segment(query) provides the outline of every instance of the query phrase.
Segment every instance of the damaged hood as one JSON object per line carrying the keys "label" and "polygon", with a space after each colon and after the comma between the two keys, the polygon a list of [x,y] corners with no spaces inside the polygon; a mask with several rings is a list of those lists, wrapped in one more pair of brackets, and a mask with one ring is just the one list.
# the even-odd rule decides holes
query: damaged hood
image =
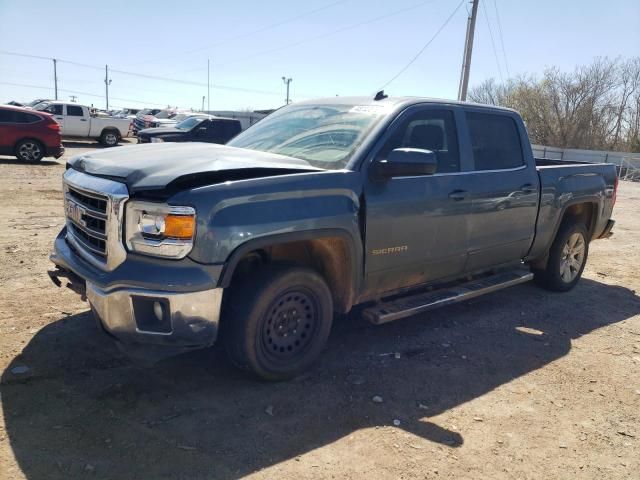
{"label": "damaged hood", "polygon": [[148,190],[160,190],[172,185],[178,187],[187,187],[224,182],[230,180],[244,179],[322,170],[312,166],[306,161],[285,156],[258,151],[205,143],[161,143],[138,145],[106,149],[73,157],[68,163],[71,168],[92,175],[108,178],[125,183],[131,193]]}

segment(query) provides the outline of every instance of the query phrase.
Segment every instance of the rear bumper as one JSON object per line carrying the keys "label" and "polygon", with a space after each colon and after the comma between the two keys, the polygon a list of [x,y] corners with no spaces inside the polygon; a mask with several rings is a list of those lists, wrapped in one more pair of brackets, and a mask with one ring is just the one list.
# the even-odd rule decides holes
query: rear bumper
{"label": "rear bumper", "polygon": [[612,230],[616,221],[609,219],[605,228],[602,233],[598,236],[598,239],[605,239],[611,237],[613,234]]}

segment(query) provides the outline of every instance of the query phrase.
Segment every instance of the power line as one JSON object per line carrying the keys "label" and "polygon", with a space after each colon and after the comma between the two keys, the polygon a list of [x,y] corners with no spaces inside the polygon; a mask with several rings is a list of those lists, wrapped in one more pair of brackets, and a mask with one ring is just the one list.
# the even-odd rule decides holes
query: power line
{"label": "power line", "polygon": [[493,0],[494,7],[498,26],[499,35],[505,66],[507,73],[507,77],[509,78],[511,77],[509,69],[503,35],[500,18],[499,14],[496,0]]}
{"label": "power line", "polygon": [[[110,73],[117,73],[142,78],[176,83],[193,86],[207,87],[207,83],[201,82],[197,82],[154,75],[138,73],[115,69],[110,69]],[[281,95],[281,92],[228,86],[224,85],[217,85],[211,84],[211,87],[216,89],[267,95]],[[0,50],[0,54],[22,57],[35,58],[49,61],[54,59],[50,57],[36,56]],[[101,71],[105,68],[71,61],[57,58],[57,62],[70,64],[81,67],[96,69]]]}
{"label": "power line", "polygon": [[310,42],[326,38],[333,35],[382,20],[420,7],[426,4],[434,2],[436,0],[426,0],[410,6],[397,10],[360,22],[343,27],[337,29],[317,36],[301,40],[297,42],[284,45],[275,48],[257,52],[249,56],[240,58],[230,62],[219,64],[218,67],[222,67],[239,63],[244,61],[249,60],[269,54],[288,49]]}
{"label": "power line", "polygon": [[[290,23],[294,21],[330,8],[351,0],[339,0],[329,4],[307,12],[302,13],[284,20],[271,24],[253,31],[242,33],[232,37],[228,37],[209,45],[203,46],[177,54],[173,54],[158,58],[137,63],[134,65],[142,65],[159,61],[178,56],[188,55],[194,52],[205,50],[233,41],[244,38]],[[204,68],[200,68],[197,70],[201,70]]]}
{"label": "power line", "polygon": [[[37,85],[33,85],[0,81],[0,85],[5,85],[9,86],[22,87],[45,90],[52,90],[52,88],[44,86]],[[136,103],[150,105],[160,105],[164,106],[167,103],[161,102],[156,102],[136,100],[116,97],[110,97],[111,99],[126,102]],[[78,95],[82,95],[99,98],[104,98],[104,95],[100,95],[82,91],[63,89],[57,89],[61,92],[69,93]]]}
{"label": "power line", "polygon": [[490,36],[491,44],[494,55],[496,62],[501,82],[504,82],[502,71],[499,60],[497,52],[495,45],[494,39],[489,19],[485,5],[485,2],[482,2],[484,16],[486,21]]}
{"label": "power line", "polygon": [[451,20],[466,0],[462,0],[435,33],[427,42],[407,64],[395,75],[381,87],[377,90],[382,90],[391,83],[395,80],[407,70],[420,56],[424,52]]}

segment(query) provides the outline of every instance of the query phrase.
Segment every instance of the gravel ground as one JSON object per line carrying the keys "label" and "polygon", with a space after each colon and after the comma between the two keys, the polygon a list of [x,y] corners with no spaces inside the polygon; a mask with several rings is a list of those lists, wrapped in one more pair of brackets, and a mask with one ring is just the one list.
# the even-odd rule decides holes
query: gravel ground
{"label": "gravel ground", "polygon": [[614,215],[617,221],[614,238],[593,243],[583,280],[571,293],[554,294],[526,284],[425,315],[377,327],[365,323],[356,312],[337,323],[319,365],[308,374],[289,383],[269,384],[249,378],[230,367],[218,349],[196,352],[164,361],[149,369],[132,364],[95,327],[86,304],[70,291],[55,288],[46,275],[50,247],[63,222],[60,186],[66,157],[96,147],[92,144],[70,143],[65,158],[31,166],[0,157],[0,352],[2,417],[0,421],[0,479],[138,478],[151,479],[304,478],[607,479],[640,478],[640,300],[635,291],[640,287],[640,184],[622,182]]}

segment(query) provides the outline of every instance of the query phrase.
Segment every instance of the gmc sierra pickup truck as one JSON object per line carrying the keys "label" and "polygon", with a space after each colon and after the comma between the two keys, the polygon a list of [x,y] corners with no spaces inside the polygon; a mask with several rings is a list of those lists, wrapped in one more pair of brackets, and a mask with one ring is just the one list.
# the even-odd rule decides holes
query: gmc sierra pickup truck
{"label": "gmc sierra pickup truck", "polygon": [[381,92],[374,98],[337,98],[293,104],[276,111],[223,146],[208,144],[146,144],[79,155],[70,160],[63,180],[66,225],[56,239],[51,259],[57,267],[49,276],[60,287],[62,278],[70,288],[87,298],[99,326],[134,356],[142,351],[160,355],[209,346],[220,339],[233,363],[265,379],[287,379],[308,368],[324,348],[334,316],[363,303],[363,316],[378,325],[533,279],[550,290],[567,291],[576,285],[586,264],[590,240],[610,237],[617,184],[615,166],[534,159],[524,123],[516,111],[496,107],[418,98],[388,98]]}

